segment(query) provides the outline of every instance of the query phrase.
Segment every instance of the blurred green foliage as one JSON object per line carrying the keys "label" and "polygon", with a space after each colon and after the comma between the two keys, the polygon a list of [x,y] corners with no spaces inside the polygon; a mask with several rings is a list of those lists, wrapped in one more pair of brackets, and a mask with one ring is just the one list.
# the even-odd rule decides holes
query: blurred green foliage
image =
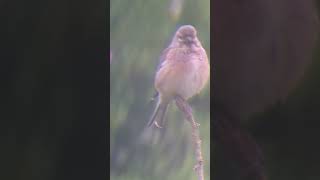
{"label": "blurred green foliage", "polygon": [[[195,159],[191,140],[190,127],[173,103],[168,110],[166,126],[163,130],[145,133],[144,129],[153,110],[155,104],[150,102],[154,92],[153,80],[161,51],[169,44],[174,33],[179,26],[186,24],[190,24],[196,27],[200,39],[210,58],[210,0],[199,1],[185,0],[168,0],[164,1],[150,0],[123,1],[111,0],[110,5],[110,44],[112,55],[112,60],[110,68],[110,128],[111,162],[111,180],[150,180],[164,180],[168,179],[182,180],[195,179],[195,174],[193,170]],[[202,141],[202,148],[205,161],[204,168],[206,180],[210,177],[210,96],[208,84],[206,89],[199,95],[191,99],[190,103],[194,110],[196,120],[201,124],[200,129]],[[181,13],[178,9],[181,4]],[[145,135],[150,137],[143,139]]]}

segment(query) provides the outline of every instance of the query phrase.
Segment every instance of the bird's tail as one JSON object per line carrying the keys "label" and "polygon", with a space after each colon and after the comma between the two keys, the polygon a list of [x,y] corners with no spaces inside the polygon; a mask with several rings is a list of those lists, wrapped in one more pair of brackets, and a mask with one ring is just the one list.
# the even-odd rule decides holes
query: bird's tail
{"label": "bird's tail", "polygon": [[169,103],[164,103],[159,99],[156,107],[151,118],[148,123],[147,126],[150,127],[154,124],[156,126],[160,128],[161,128],[164,122],[164,118],[167,110],[168,104]]}

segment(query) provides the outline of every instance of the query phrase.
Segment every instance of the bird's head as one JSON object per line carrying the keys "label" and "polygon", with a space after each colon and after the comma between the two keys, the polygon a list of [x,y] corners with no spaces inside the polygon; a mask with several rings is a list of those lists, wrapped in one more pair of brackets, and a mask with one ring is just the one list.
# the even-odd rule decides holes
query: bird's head
{"label": "bird's head", "polygon": [[175,44],[181,47],[186,46],[191,47],[193,45],[197,45],[197,47],[199,42],[197,36],[197,32],[195,28],[193,26],[189,25],[184,25],[179,28],[175,34],[174,38],[173,40]]}

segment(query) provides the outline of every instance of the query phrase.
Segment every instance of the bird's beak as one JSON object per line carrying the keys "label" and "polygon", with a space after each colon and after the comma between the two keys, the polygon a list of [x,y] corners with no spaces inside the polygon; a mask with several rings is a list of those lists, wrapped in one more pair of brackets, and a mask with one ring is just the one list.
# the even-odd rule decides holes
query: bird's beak
{"label": "bird's beak", "polygon": [[189,36],[188,38],[187,36],[187,42],[191,43],[192,41],[193,43],[193,38]]}

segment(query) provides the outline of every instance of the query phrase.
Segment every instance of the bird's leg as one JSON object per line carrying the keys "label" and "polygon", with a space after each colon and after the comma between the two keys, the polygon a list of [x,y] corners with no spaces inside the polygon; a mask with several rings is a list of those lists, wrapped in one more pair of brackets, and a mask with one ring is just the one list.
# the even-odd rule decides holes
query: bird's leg
{"label": "bird's leg", "polygon": [[192,113],[192,109],[186,100],[180,96],[176,96],[175,99],[177,107],[185,114],[186,118],[188,121],[192,121],[192,120],[194,121],[190,123],[195,123],[196,126],[200,126],[200,124],[196,123],[194,120]]}

